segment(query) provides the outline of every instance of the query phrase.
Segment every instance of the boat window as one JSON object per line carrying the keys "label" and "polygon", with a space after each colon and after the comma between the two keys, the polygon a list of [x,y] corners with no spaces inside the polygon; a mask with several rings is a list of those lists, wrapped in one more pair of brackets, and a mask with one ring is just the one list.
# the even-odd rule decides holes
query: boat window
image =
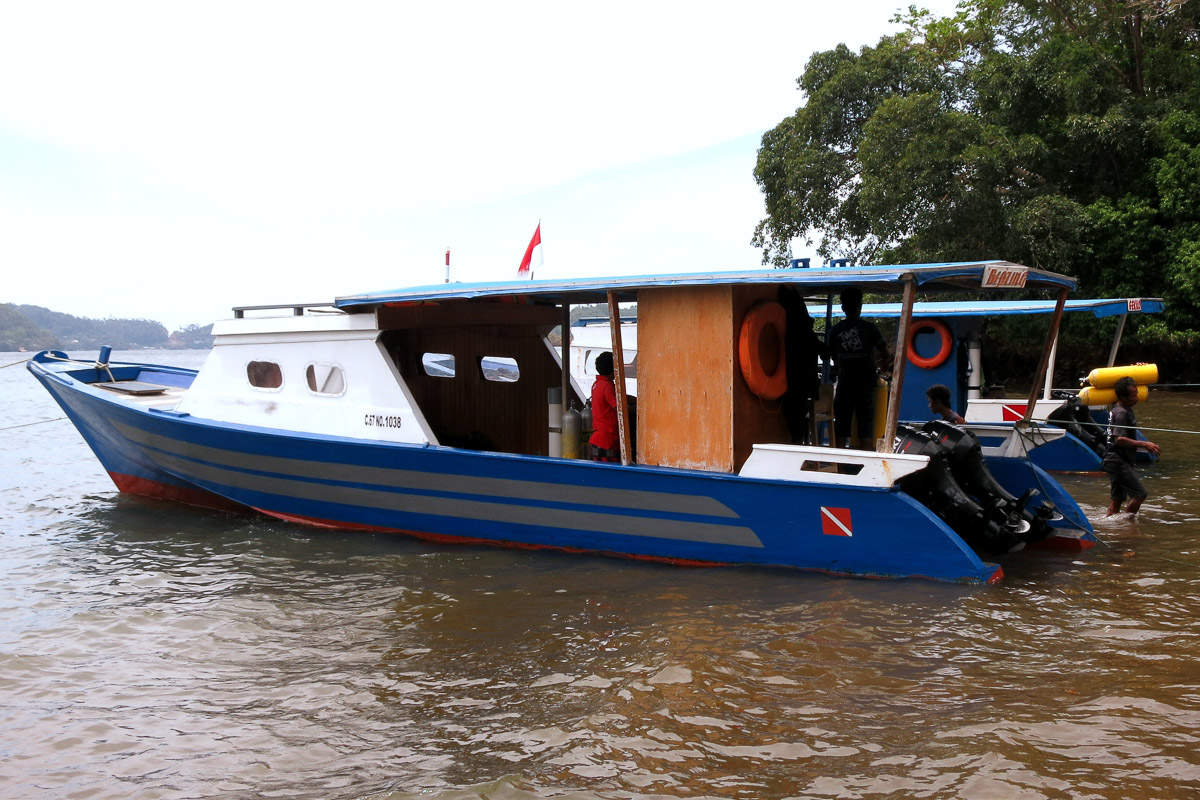
{"label": "boat window", "polygon": [[486,380],[498,382],[518,382],[520,372],[516,360],[508,357],[486,356],[480,359],[480,367],[482,375]]}
{"label": "boat window", "polygon": [[801,467],[801,471],[809,471],[849,475],[856,475],[860,473],[865,466],[862,464],[805,460]]}
{"label": "boat window", "polygon": [[344,373],[340,367],[332,364],[315,363],[307,365],[306,374],[307,385],[310,391],[317,394],[330,395],[342,395],[345,391],[345,384]]}
{"label": "boat window", "polygon": [[[597,356],[606,351],[605,347],[585,350],[583,371],[586,376],[596,376],[595,360]],[[624,366],[626,379],[637,379],[637,353],[635,352],[631,360],[626,360]],[[630,351],[625,351],[627,358]]]}
{"label": "boat window", "polygon": [[453,378],[455,375],[455,361],[454,356],[450,354],[430,353],[424,353],[422,356],[422,365],[426,374],[433,377],[448,378]]}
{"label": "boat window", "polygon": [[247,364],[247,377],[250,384],[256,388],[265,389],[279,389],[282,385],[283,381],[281,369],[277,363],[265,361],[252,361]]}

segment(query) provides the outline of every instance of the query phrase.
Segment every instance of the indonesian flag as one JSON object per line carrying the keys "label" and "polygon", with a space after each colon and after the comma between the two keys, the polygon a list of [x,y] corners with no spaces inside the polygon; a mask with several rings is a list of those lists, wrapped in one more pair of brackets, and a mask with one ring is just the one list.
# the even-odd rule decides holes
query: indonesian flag
{"label": "indonesian flag", "polygon": [[543,255],[540,231],[540,221],[524,254],[517,273],[518,278],[527,278],[532,279],[532,272],[534,267],[540,267],[543,262]]}

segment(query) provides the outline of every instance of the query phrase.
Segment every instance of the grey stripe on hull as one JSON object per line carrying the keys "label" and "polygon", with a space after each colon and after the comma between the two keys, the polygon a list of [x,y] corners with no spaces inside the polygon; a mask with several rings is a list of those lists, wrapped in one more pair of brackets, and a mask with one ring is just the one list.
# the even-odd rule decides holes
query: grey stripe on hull
{"label": "grey stripe on hull", "polygon": [[[566,531],[583,531],[755,548],[764,546],[754,531],[747,527],[706,522],[642,517],[631,515],[525,505],[524,500],[541,501],[540,497],[510,497],[512,503],[464,499],[351,487],[262,475],[191,461],[183,457],[147,450],[146,455],[168,471],[184,478],[285,497],[296,497],[351,506],[461,519],[556,528]],[[328,464],[329,474],[309,474],[313,481],[349,481],[346,465]],[[151,438],[155,447],[183,443],[131,429],[142,438]],[[457,476],[440,474],[437,489],[446,491],[446,480],[457,480]],[[197,449],[227,454],[231,452],[206,447],[182,445],[189,452]],[[264,457],[276,462],[293,463],[286,459]],[[507,480],[503,483],[519,485],[524,482]],[[390,470],[394,473],[417,474],[409,471]],[[594,498],[587,504],[600,505]],[[571,542],[555,542],[569,547]],[[550,484],[534,483],[538,488]],[[314,466],[321,462],[304,462]],[[655,493],[637,492],[642,496]]]}
{"label": "grey stripe on hull", "polygon": [[[128,439],[137,443],[223,466],[319,480],[334,478],[341,481],[422,491],[451,491],[524,501],[532,500],[713,517],[738,518],[738,514],[721,502],[706,496],[570,485],[532,481],[340,464],[249,454],[185,442],[117,423],[115,424]],[[449,489],[447,480],[454,480],[455,488]]]}
{"label": "grey stripe on hull", "polygon": [[[147,454],[170,472],[195,479],[262,493],[352,506],[480,521],[558,528],[568,531],[586,531],[713,544],[759,548],[763,546],[756,534],[747,527],[681,520],[673,520],[453,498],[348,487],[240,472],[190,461],[182,458],[155,452]],[[557,542],[567,546],[571,542]]]}

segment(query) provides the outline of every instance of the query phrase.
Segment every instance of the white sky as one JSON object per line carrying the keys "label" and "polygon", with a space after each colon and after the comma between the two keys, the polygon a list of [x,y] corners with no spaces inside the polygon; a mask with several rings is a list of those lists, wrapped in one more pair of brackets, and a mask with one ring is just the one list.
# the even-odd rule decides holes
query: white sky
{"label": "white sky", "polygon": [[[226,317],[233,305],[330,301],[334,296],[444,281],[444,252],[451,248],[451,280],[511,279],[540,218],[546,259],[536,278],[760,267],[762,254],[748,243],[764,207],[752,174],[761,135],[804,102],[795,83],[811,53],[845,43],[855,50],[891,31],[898,0],[750,1],[717,5],[615,0],[598,6],[567,2],[77,2],[0,0],[0,302],[27,303],[88,317],[139,317],[161,321],[170,329]],[[920,3],[943,15],[953,12],[953,0]]]}

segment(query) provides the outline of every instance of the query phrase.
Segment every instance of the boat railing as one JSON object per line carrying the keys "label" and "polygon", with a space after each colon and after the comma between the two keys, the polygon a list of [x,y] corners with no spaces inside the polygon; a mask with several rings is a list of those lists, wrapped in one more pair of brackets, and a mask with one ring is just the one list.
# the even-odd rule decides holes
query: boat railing
{"label": "boat railing", "polygon": [[237,306],[232,309],[235,320],[244,318],[246,312],[263,311],[277,311],[289,308],[294,316],[303,316],[308,312],[317,311],[321,313],[345,313],[328,302],[320,303],[284,304],[267,305]]}

